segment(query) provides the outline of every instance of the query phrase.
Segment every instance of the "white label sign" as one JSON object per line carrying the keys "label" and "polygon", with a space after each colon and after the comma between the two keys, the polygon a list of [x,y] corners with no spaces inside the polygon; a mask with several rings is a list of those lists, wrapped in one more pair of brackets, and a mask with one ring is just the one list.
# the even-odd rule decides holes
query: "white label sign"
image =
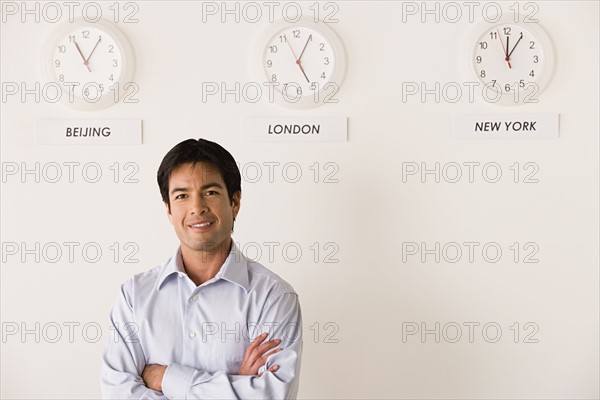
{"label": "white label sign", "polygon": [[454,116],[454,132],[455,138],[467,139],[476,138],[488,138],[492,139],[503,138],[520,139],[555,138],[559,137],[559,113],[536,113],[534,114],[460,114]]}
{"label": "white label sign", "polygon": [[36,144],[41,145],[134,145],[142,144],[142,120],[135,119],[125,120],[65,120],[46,119],[37,121],[35,135]]}
{"label": "white label sign", "polygon": [[343,142],[347,141],[347,117],[246,117],[242,119],[242,138],[247,141],[278,142]]}

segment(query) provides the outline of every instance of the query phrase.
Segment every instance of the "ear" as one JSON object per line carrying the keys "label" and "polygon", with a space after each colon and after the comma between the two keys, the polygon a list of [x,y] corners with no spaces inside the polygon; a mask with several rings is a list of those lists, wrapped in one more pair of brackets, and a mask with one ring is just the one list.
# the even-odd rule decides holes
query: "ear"
{"label": "ear", "polygon": [[168,217],[171,223],[172,225],[173,223],[173,218],[171,213],[169,204],[166,202],[164,202],[165,207],[167,214]]}
{"label": "ear", "polygon": [[235,219],[240,209],[241,203],[241,193],[242,192],[238,191],[233,194],[232,199],[232,206],[233,218]]}

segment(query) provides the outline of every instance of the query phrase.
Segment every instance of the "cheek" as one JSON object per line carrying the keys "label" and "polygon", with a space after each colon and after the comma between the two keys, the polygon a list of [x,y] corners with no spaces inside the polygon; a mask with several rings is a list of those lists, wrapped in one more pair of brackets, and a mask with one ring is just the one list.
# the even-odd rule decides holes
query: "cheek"
{"label": "cheek", "polygon": [[168,215],[171,222],[174,225],[183,220],[186,213],[182,211],[180,207],[175,207],[171,206],[170,214]]}

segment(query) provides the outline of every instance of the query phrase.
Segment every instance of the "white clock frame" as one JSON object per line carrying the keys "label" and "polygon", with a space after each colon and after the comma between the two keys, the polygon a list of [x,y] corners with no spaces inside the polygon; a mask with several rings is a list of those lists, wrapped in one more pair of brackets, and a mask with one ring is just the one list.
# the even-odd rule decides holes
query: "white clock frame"
{"label": "white clock frame", "polygon": [[300,97],[298,101],[294,102],[287,100],[281,90],[277,86],[274,90],[275,94],[273,100],[274,103],[288,108],[301,109],[318,107],[329,103],[326,102],[328,94],[332,93],[328,84],[333,83],[337,85],[337,90],[334,97],[338,99],[339,92],[345,76],[346,68],[346,53],[342,42],[336,32],[324,23],[314,23],[311,19],[303,17],[297,22],[288,22],[284,20],[276,21],[263,31],[256,42],[252,63],[254,66],[254,74],[266,92],[269,88],[262,85],[270,80],[264,63],[265,57],[265,53],[271,40],[278,34],[284,30],[298,26],[308,28],[317,32],[326,39],[332,50],[335,57],[332,75],[322,87],[319,87],[318,96],[319,101],[315,101],[315,92],[311,90],[310,95]]}
{"label": "white clock frame", "polygon": [[[45,75],[50,82],[55,82],[57,81],[54,71],[53,63],[55,50],[61,41],[71,32],[77,29],[88,27],[98,29],[108,34],[118,47],[122,57],[119,80],[114,83],[118,85],[117,89],[106,88],[103,94],[99,100],[94,102],[88,101],[81,96],[75,96],[69,93],[69,87],[61,84],[62,88],[61,102],[73,108],[83,110],[90,111],[104,109],[117,103],[125,94],[124,84],[131,82],[133,78],[135,69],[135,58],[132,46],[123,32],[113,23],[104,19],[94,22],[85,21],[82,17],[71,22],[67,21],[58,26],[49,36],[44,46],[42,67],[43,65]],[[82,90],[81,84],[74,89]]]}
{"label": "white clock frame", "polygon": [[[480,85],[476,92],[484,98],[483,91],[488,90],[494,94],[491,98],[497,95],[497,91],[485,88],[485,82],[478,74],[475,58],[475,53],[479,40],[493,28],[509,24],[520,26],[534,36],[541,47],[544,60],[543,70],[541,76],[532,81],[537,85],[537,90],[532,98],[528,98],[527,89],[521,91],[517,94],[513,91],[506,93],[501,89],[501,93],[500,98],[496,101],[487,101],[494,104],[506,106],[526,104],[535,100],[539,100],[539,94],[548,86],[553,75],[555,60],[554,52],[552,42],[550,38],[543,28],[538,23],[516,22],[514,16],[504,16],[499,21],[492,23],[484,21],[479,22],[471,29],[463,42],[462,50],[460,51],[462,62],[462,69],[469,80],[475,78]],[[517,21],[523,21],[523,16],[518,16]]]}

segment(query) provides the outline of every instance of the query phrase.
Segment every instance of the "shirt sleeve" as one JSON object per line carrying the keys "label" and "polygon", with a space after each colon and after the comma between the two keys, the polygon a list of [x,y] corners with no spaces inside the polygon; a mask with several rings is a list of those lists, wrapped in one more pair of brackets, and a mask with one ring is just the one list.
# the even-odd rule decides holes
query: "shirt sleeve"
{"label": "shirt sleeve", "polygon": [[274,365],[279,365],[279,369],[274,373],[267,371],[261,376],[229,375],[223,372],[210,373],[192,368],[179,364],[170,364],[167,368],[162,382],[163,392],[168,398],[187,399],[295,399],[297,395],[301,360],[302,344],[302,326],[301,311],[297,293],[285,293],[267,305],[258,322],[259,326],[269,327],[269,338],[282,340],[280,346],[283,350],[269,357],[266,364],[258,371],[262,372]]}
{"label": "shirt sleeve", "polygon": [[118,296],[110,315],[110,334],[103,353],[101,379],[101,391],[103,399],[166,399],[163,394],[146,387],[141,376],[146,364],[144,354],[137,333],[139,327],[135,322],[133,312],[132,301],[133,287],[131,279],[121,286],[121,291]]}

